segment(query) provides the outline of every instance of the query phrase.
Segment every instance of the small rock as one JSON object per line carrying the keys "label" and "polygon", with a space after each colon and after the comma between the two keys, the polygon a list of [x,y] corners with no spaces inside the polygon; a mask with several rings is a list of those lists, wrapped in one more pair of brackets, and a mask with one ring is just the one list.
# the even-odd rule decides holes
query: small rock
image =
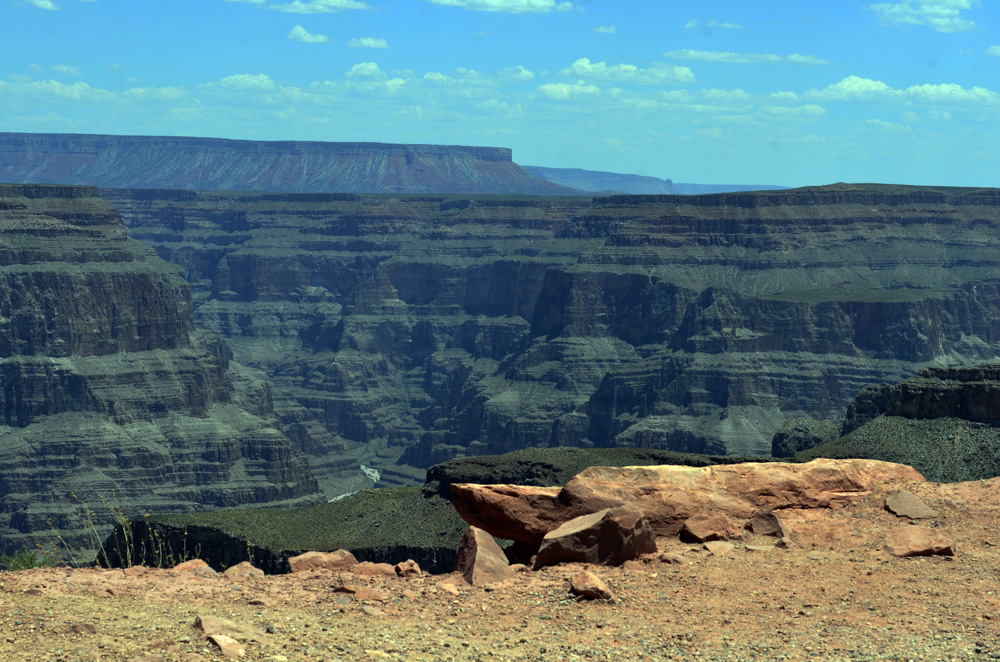
{"label": "small rock", "polygon": [[938,555],[955,556],[955,545],[953,541],[937,531],[923,527],[915,526],[905,526],[890,534],[886,541],[885,548],[891,554],[898,557],[904,557]]}
{"label": "small rock", "polygon": [[227,577],[240,579],[259,578],[264,577],[264,571],[255,567],[248,561],[244,561],[227,569],[224,573]]}
{"label": "small rock", "polygon": [[438,583],[434,585],[440,590],[454,596],[459,596],[460,592],[456,586],[452,584],[448,583]]}
{"label": "small rock", "polygon": [[264,633],[255,627],[241,625],[223,618],[212,615],[201,615],[196,617],[195,622],[195,627],[199,628],[207,635],[223,635],[231,637],[237,637],[259,641],[262,640]]}
{"label": "small rock", "polygon": [[790,531],[781,519],[772,510],[764,510],[762,511],[757,511],[749,521],[747,527],[753,534],[761,536],[771,536],[781,538],[786,538],[790,537]]}
{"label": "small rock", "polygon": [[573,593],[589,599],[614,600],[614,596],[606,584],[597,576],[592,572],[583,570],[577,573],[570,579],[570,588]]}
{"label": "small rock", "polygon": [[732,552],[736,547],[731,543],[724,541],[714,540],[716,541],[709,541],[704,543],[704,547],[714,556],[723,556]]}
{"label": "small rock", "polygon": [[885,502],[885,508],[900,517],[906,517],[912,520],[929,519],[937,517],[937,512],[925,504],[920,498],[908,491],[904,490],[895,490],[887,495]]}
{"label": "small rock", "polygon": [[384,616],[384,612],[377,608],[372,606],[364,605],[360,608],[362,612],[369,616],[378,617]]}
{"label": "small rock", "polygon": [[728,540],[739,536],[739,530],[732,520],[720,513],[714,512],[697,514],[686,520],[680,534],[681,541],[690,542],[704,542],[712,540]]}
{"label": "small rock", "polygon": [[402,591],[402,596],[411,602],[417,599],[418,595],[415,591],[407,589],[407,590]]}
{"label": "small rock", "polygon": [[391,565],[386,563],[375,563],[366,561],[358,563],[350,568],[350,572],[357,575],[373,577],[375,576],[396,577],[397,575],[395,568]]}
{"label": "small rock", "polygon": [[359,563],[351,552],[344,550],[338,550],[334,552],[323,552],[311,551],[289,559],[289,565],[292,573],[320,570],[348,570]]}
{"label": "small rock", "polygon": [[673,565],[687,565],[693,562],[690,559],[680,554],[671,552],[665,552],[658,557],[661,562]]}
{"label": "small rock", "polygon": [[174,566],[171,570],[172,572],[177,573],[193,572],[200,568],[207,568],[211,569],[205,561],[201,559],[193,559]]}
{"label": "small rock", "polygon": [[749,544],[745,546],[747,551],[757,553],[767,553],[773,551],[774,547],[770,545],[749,545]]}
{"label": "small rock", "polygon": [[222,654],[227,657],[241,657],[245,655],[245,647],[239,642],[228,635],[220,634],[208,635],[208,639],[216,646],[217,646]]}
{"label": "small rock", "polygon": [[422,571],[417,563],[411,559],[409,559],[396,565],[394,569],[397,576],[405,578],[414,577],[419,577],[422,575]]}

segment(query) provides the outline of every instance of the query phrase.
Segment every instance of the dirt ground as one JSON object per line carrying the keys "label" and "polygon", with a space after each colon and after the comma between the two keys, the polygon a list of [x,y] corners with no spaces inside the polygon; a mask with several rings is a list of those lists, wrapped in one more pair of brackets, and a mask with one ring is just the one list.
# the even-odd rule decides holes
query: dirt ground
{"label": "dirt ground", "polygon": [[[680,553],[690,562],[672,565],[653,555],[615,568],[589,567],[616,593],[615,601],[578,601],[569,591],[568,578],[583,566],[567,565],[518,574],[512,579],[487,587],[469,587],[458,574],[403,579],[328,572],[247,578],[140,568],[120,570],[52,568],[0,574],[0,661],[95,660],[142,662],[230,660],[195,622],[213,615],[235,623],[232,635],[245,660],[294,661],[379,660],[802,660],[1000,660],[1000,479],[952,485],[917,483],[883,485],[866,498],[840,509],[783,513],[792,528],[793,543],[787,550],[770,546],[774,540],[744,537],[728,555],[713,555],[703,547],[661,538],[659,551]],[[895,528],[912,525],[883,509],[885,493],[900,487],[909,489],[938,511],[938,518],[918,524],[939,530],[956,542],[956,556],[897,558],[884,551],[885,536]]]}

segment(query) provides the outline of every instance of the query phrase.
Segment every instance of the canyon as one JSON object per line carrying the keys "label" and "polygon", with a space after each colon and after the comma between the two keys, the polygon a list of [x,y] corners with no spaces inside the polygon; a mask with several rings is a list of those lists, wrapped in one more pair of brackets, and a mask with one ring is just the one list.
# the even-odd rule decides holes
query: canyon
{"label": "canyon", "polygon": [[309,505],[322,499],[303,452],[280,431],[273,415],[269,383],[259,372],[235,364],[220,336],[195,327],[190,287],[179,268],[158,258],[150,248],[129,237],[118,213],[90,187],[1,185],[0,194],[0,366],[0,552],[39,547],[71,560],[91,554],[114,520],[150,512],[179,512],[248,504]]}
{"label": "canyon", "polygon": [[102,190],[103,197],[120,211],[130,234],[182,268],[191,286],[197,324],[222,336],[238,361],[271,379],[275,415],[285,433],[304,452],[327,498],[367,487],[420,483],[428,466],[454,458],[501,453],[531,446],[626,446],[720,455],[769,456],[773,434],[790,418],[839,421],[864,386],[897,382],[928,366],[965,366],[996,360],[1000,314],[997,269],[1000,194],[997,190],[839,184],[824,187],[702,196],[533,197],[444,195],[273,194],[130,189]]}

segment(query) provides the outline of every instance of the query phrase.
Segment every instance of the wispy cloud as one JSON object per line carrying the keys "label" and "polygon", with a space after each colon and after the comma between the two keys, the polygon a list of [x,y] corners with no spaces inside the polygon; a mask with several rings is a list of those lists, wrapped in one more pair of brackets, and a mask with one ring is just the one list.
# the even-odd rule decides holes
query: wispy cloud
{"label": "wispy cloud", "polygon": [[60,8],[51,0],[27,0],[28,3],[38,8],[51,11],[55,11]]}
{"label": "wispy cloud", "polygon": [[347,46],[354,48],[364,48],[385,49],[389,48],[388,42],[385,39],[368,37],[357,39],[352,39],[347,42]]}
{"label": "wispy cloud", "polygon": [[693,73],[688,67],[656,65],[645,69],[629,64],[608,65],[603,61],[594,63],[587,58],[580,58],[560,73],[567,75],[571,75],[587,79],[593,79],[626,83],[649,84],[680,84],[693,82],[695,78]]}
{"label": "wispy cloud", "polygon": [[380,69],[377,63],[373,62],[356,63],[345,75],[350,78],[380,78],[386,76]]}
{"label": "wispy cloud", "polygon": [[502,70],[500,75],[501,79],[510,80],[531,80],[535,78],[535,74],[533,72],[522,66],[519,65],[515,67],[506,68]]}
{"label": "wispy cloud", "polygon": [[889,100],[894,99],[927,103],[973,105],[1000,105],[1000,95],[988,89],[976,86],[968,89],[956,84],[921,84],[899,89],[892,87],[881,81],[854,76],[850,76],[821,90],[811,90],[805,93],[808,98],[833,101],[854,101]]}
{"label": "wispy cloud", "polygon": [[996,56],[1000,57],[1000,46],[994,45],[986,49],[985,54],[990,55]]}
{"label": "wispy cloud", "polygon": [[320,34],[314,34],[310,33],[300,25],[296,25],[287,35],[288,38],[297,41],[305,43],[325,43],[330,41],[328,36]]}
{"label": "wispy cloud", "polygon": [[616,34],[616,28],[613,24],[609,26],[601,26],[595,27],[593,31],[600,34]]}
{"label": "wispy cloud", "polygon": [[600,89],[597,85],[586,84],[581,81],[573,84],[563,83],[552,83],[540,85],[537,89],[537,91],[547,97],[557,100],[568,100],[574,97],[582,95],[594,95],[600,93]]}
{"label": "wispy cloud", "polygon": [[428,2],[439,5],[460,7],[468,10],[513,13],[548,13],[552,11],[571,11],[575,8],[571,2],[557,2],[557,0],[425,0]]}
{"label": "wispy cloud", "polygon": [[275,83],[265,74],[235,74],[220,79],[216,85],[227,90],[238,91],[270,91],[275,89]]}
{"label": "wispy cloud", "polygon": [[333,13],[348,10],[364,10],[373,9],[370,5],[359,0],[295,0],[285,3],[272,3],[265,0],[224,0],[228,2],[238,2],[253,5],[272,10],[290,13],[311,14]]}
{"label": "wispy cloud", "polygon": [[52,70],[58,73],[66,75],[77,76],[82,76],[82,72],[80,68],[73,65],[63,64],[61,65],[56,65],[52,66]]}
{"label": "wispy cloud", "polygon": [[710,51],[686,49],[663,52],[664,57],[675,59],[736,64],[758,64],[762,63],[781,64],[818,65],[830,64],[827,60],[811,55],[803,55],[795,53],[788,55],[782,55],[762,53],[739,53],[723,51]]}
{"label": "wispy cloud", "polygon": [[692,19],[686,23],[684,27],[686,29],[711,28],[736,29],[740,29],[744,27],[739,24],[728,22],[722,22],[715,20],[708,21],[707,23],[702,23],[697,19]]}
{"label": "wispy cloud", "polygon": [[970,10],[979,5],[978,0],[904,0],[903,2],[893,3],[885,2],[870,5],[867,7],[877,15],[881,23],[894,26],[907,25],[922,25],[943,33],[952,33],[972,30],[976,27],[973,21],[964,17],[962,12]]}

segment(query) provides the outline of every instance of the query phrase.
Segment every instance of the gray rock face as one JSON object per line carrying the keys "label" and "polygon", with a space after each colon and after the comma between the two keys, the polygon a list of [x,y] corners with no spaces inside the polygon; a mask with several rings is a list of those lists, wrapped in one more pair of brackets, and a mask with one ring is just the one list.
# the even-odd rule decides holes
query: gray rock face
{"label": "gray rock face", "polygon": [[183,268],[193,287],[197,320],[226,339],[237,361],[270,375],[282,428],[306,453],[328,497],[373,484],[359,466],[377,468],[381,485],[420,481],[423,468],[452,458],[501,453],[530,446],[632,446],[713,454],[769,455],[774,432],[790,417],[838,421],[856,394],[868,384],[897,382],[929,364],[977,364],[997,355],[1000,312],[1000,193],[994,190],[838,185],[828,187],[706,196],[618,196],[592,200],[428,195],[423,196],[287,195],[106,190],[105,197],[120,208],[132,235]]}
{"label": "gray rock face", "polygon": [[2,185],[0,189],[0,461],[0,551],[50,544],[58,532],[69,546],[92,550],[117,520],[151,511],[185,512],[196,509],[266,503],[302,504],[316,501],[317,484],[301,452],[278,430],[269,406],[269,387],[255,373],[230,363],[229,351],[217,335],[195,329],[189,287],[178,268],[156,257],[150,249],[128,237],[117,213],[90,188]]}

